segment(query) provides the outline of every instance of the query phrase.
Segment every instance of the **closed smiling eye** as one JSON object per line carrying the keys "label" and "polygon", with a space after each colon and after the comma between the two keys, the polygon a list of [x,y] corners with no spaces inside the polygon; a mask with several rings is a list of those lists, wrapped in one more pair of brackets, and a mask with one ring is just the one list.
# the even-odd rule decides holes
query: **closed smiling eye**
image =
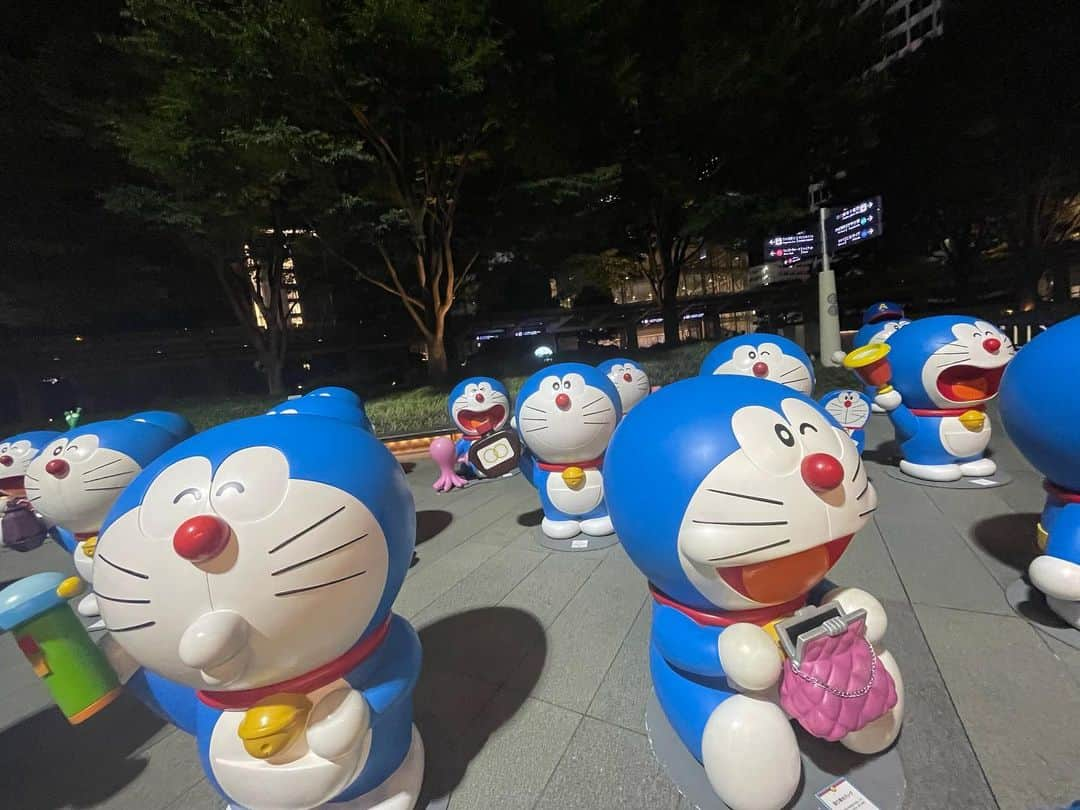
{"label": "closed smiling eye", "polygon": [[223,484],[219,487],[215,493],[215,496],[220,497],[227,492],[233,492],[237,494],[241,494],[245,492],[245,488],[243,484],[237,481],[231,481]]}

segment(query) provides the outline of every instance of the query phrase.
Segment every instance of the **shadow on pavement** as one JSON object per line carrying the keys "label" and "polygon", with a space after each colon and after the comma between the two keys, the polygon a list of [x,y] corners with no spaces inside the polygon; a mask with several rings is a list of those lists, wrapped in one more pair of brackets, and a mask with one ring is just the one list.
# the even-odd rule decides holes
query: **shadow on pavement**
{"label": "shadow on pavement", "polygon": [[537,509],[523,514],[522,514],[517,517],[517,523],[522,526],[529,527],[539,526],[541,524],[543,517],[543,509]]}
{"label": "shadow on pavement", "polygon": [[[416,722],[424,739],[426,754],[424,785],[416,808],[445,806],[444,800],[460,783],[472,760],[483,750],[490,736],[515,715],[538,680],[546,657],[546,634],[534,615],[515,608],[487,607],[448,616],[419,630],[424,656],[423,668],[414,698]],[[514,689],[502,688],[513,675]]]}
{"label": "shadow on pavement", "polygon": [[862,456],[864,460],[888,466],[896,466],[900,458],[900,452],[898,444],[892,439],[881,444],[874,448],[865,448]]}
{"label": "shadow on pavement", "polygon": [[129,695],[124,695],[98,715],[77,726],[71,726],[57,708],[49,706],[0,732],[0,760],[6,764],[0,770],[0,805],[11,808],[90,807],[106,801],[137,778],[149,761],[132,755],[167,724]]}
{"label": "shadow on pavement", "polygon": [[451,523],[453,519],[452,514],[444,510],[421,510],[416,513],[417,526],[416,543],[418,545],[431,539],[446,529]]}
{"label": "shadow on pavement", "polygon": [[411,473],[416,467],[416,462],[401,462],[401,466],[404,473],[407,474]]}
{"label": "shadow on pavement", "polygon": [[1030,563],[1039,553],[1036,543],[1036,527],[1040,515],[1033,513],[1008,513],[980,520],[972,526],[972,536],[974,541],[989,554],[1014,570],[1020,575],[1025,573]]}

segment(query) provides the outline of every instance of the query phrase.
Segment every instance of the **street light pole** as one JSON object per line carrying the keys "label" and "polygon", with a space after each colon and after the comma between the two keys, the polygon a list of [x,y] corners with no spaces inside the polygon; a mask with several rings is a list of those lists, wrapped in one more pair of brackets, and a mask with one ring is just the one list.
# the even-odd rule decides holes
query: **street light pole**
{"label": "street light pole", "polygon": [[837,366],[834,356],[841,349],[838,302],[836,291],[835,274],[830,265],[826,222],[829,210],[823,206],[819,210],[822,265],[818,278],[819,330],[819,359],[824,366]]}

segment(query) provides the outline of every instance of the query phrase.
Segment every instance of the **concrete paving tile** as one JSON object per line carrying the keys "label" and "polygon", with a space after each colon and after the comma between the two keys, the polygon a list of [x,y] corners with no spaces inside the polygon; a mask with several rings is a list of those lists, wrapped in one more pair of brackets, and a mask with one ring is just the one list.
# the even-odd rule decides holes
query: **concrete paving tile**
{"label": "concrete paving tile", "polygon": [[905,769],[907,784],[905,806],[914,810],[980,810],[996,806],[991,791],[911,606],[905,601],[885,601],[889,623],[884,644],[898,662],[905,686],[905,722],[897,744]]}
{"label": "concrete paving tile", "polygon": [[102,808],[114,808],[118,810],[164,808],[205,778],[194,738],[184,733],[170,734],[137,758],[146,762],[145,770],[140,774],[140,778],[130,783],[103,802],[95,806]]}
{"label": "concrete paving tile", "polygon": [[1046,494],[1042,487],[1044,478],[1041,474],[1027,469],[1009,471],[1014,479],[1012,483],[997,489],[993,492],[1010,505],[1015,512],[1040,514],[1045,504]]}
{"label": "concrete paving tile", "polygon": [[421,800],[416,804],[422,808],[434,800],[443,799],[451,794],[461,781],[471,762],[481,748],[485,738],[473,732],[478,717],[492,701],[499,689],[497,684],[458,673],[450,673],[437,669],[437,664],[426,660],[414,697],[414,721],[420,732],[425,745],[425,769]]}
{"label": "concrete paving tile", "polygon": [[0,756],[15,766],[0,770],[0,804],[14,808],[89,807],[161,807],[184,791],[202,776],[191,737],[166,725],[129,696],[123,696],[102,713],[80,725],[72,727],[55,707],[51,705],[0,731]]}
{"label": "concrete paving tile", "polygon": [[472,609],[450,610],[444,615],[431,614],[416,623],[423,647],[425,673],[429,666],[439,672],[468,675],[500,686],[512,673],[516,673],[524,691],[532,689],[547,658],[547,641],[544,629],[532,614],[518,609],[488,604]]}
{"label": "concrete paving tile", "polygon": [[536,697],[581,712],[586,710],[647,596],[646,581],[619,546],[604,559],[548,630],[548,645],[545,661],[540,665],[538,652],[532,653],[510,683],[518,688],[528,688],[522,679],[539,670],[539,679],[531,694]]}
{"label": "concrete paving tile", "polygon": [[477,543],[465,543],[431,562],[423,557],[408,573],[399,595],[394,604],[394,611],[410,619],[475,570],[499,551],[498,547]]}
{"label": "concrete paving tile", "polygon": [[418,545],[417,552],[421,563],[432,562],[468,541],[484,542],[484,534],[487,529],[496,525],[500,525],[517,514],[518,505],[529,497],[529,493],[523,493],[513,497],[500,497],[496,488],[499,484],[489,484],[482,487],[489,487],[495,494],[477,503],[471,511],[455,515],[450,525],[430,540]]}
{"label": "concrete paving tile", "polygon": [[416,616],[416,622],[421,625],[452,614],[498,603],[549,555],[543,552],[512,548],[503,548],[492,555],[481,565],[434,601]]}
{"label": "concrete paving tile", "polygon": [[871,593],[881,599],[906,599],[904,589],[876,523],[871,521],[855,537],[836,565],[829,573],[829,579],[839,585],[858,587]]}
{"label": "concrete paving tile", "polygon": [[586,716],[579,726],[536,806],[538,810],[623,810],[627,807],[675,810],[681,797],[654,757],[648,739],[643,735]]}
{"label": "concrete paving tile", "polygon": [[1080,687],[1080,650],[1044,633],[1039,633],[1039,638],[1047,645],[1051,652],[1069,671]]}
{"label": "concrete paving tile", "polygon": [[648,649],[651,626],[651,599],[647,599],[639,610],[633,624],[588,708],[587,715],[640,733],[645,733],[645,706],[652,688],[648,659]]}
{"label": "concrete paving tile", "polygon": [[509,593],[499,604],[505,607],[515,607],[530,613],[545,627],[549,626],[582,586],[601,561],[597,558],[568,553],[552,553]]}
{"label": "concrete paving tile", "polygon": [[1007,586],[1025,571],[1036,550],[1034,542],[1036,515],[1018,516],[1008,504],[993,490],[972,492],[939,488],[928,488],[929,497],[950,523],[967,542],[1001,586]]}
{"label": "concrete paving tile", "polygon": [[464,731],[473,738],[467,744],[477,752],[450,799],[450,810],[497,810],[532,807],[543,790],[582,718],[579,714],[533,699],[513,690],[504,690],[499,694],[473,727]]}
{"label": "concrete paving tile", "polygon": [[1080,747],[1080,693],[1071,674],[1025,621],[916,604],[917,616],[996,798],[1004,810],[1049,806],[1063,806],[1080,796],[1080,775],[1075,766],[1075,753]]}
{"label": "concrete paving tile", "polygon": [[221,810],[224,805],[224,801],[220,794],[216,791],[205,778],[198,782],[166,806],[166,810]]}
{"label": "concrete paving tile", "polygon": [[879,509],[875,521],[889,550],[910,599],[914,602],[968,610],[984,611],[1011,617],[1013,612],[1005,599],[1002,587],[983,565],[975,553],[932,503],[928,501],[921,512],[900,513]]}

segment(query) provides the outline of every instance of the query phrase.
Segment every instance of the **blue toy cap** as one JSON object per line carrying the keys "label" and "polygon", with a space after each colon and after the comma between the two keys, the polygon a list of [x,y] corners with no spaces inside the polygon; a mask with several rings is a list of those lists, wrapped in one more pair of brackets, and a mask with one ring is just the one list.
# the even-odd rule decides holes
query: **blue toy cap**
{"label": "blue toy cap", "polygon": [[901,319],[905,317],[903,306],[895,302],[882,301],[874,304],[867,308],[863,315],[863,325],[876,323],[881,321]]}
{"label": "blue toy cap", "polygon": [[66,599],[58,594],[57,590],[59,586],[67,577],[63,574],[55,572],[45,572],[29,576],[18,581],[0,591],[0,631],[7,631],[36,617],[59,605],[66,604]]}

